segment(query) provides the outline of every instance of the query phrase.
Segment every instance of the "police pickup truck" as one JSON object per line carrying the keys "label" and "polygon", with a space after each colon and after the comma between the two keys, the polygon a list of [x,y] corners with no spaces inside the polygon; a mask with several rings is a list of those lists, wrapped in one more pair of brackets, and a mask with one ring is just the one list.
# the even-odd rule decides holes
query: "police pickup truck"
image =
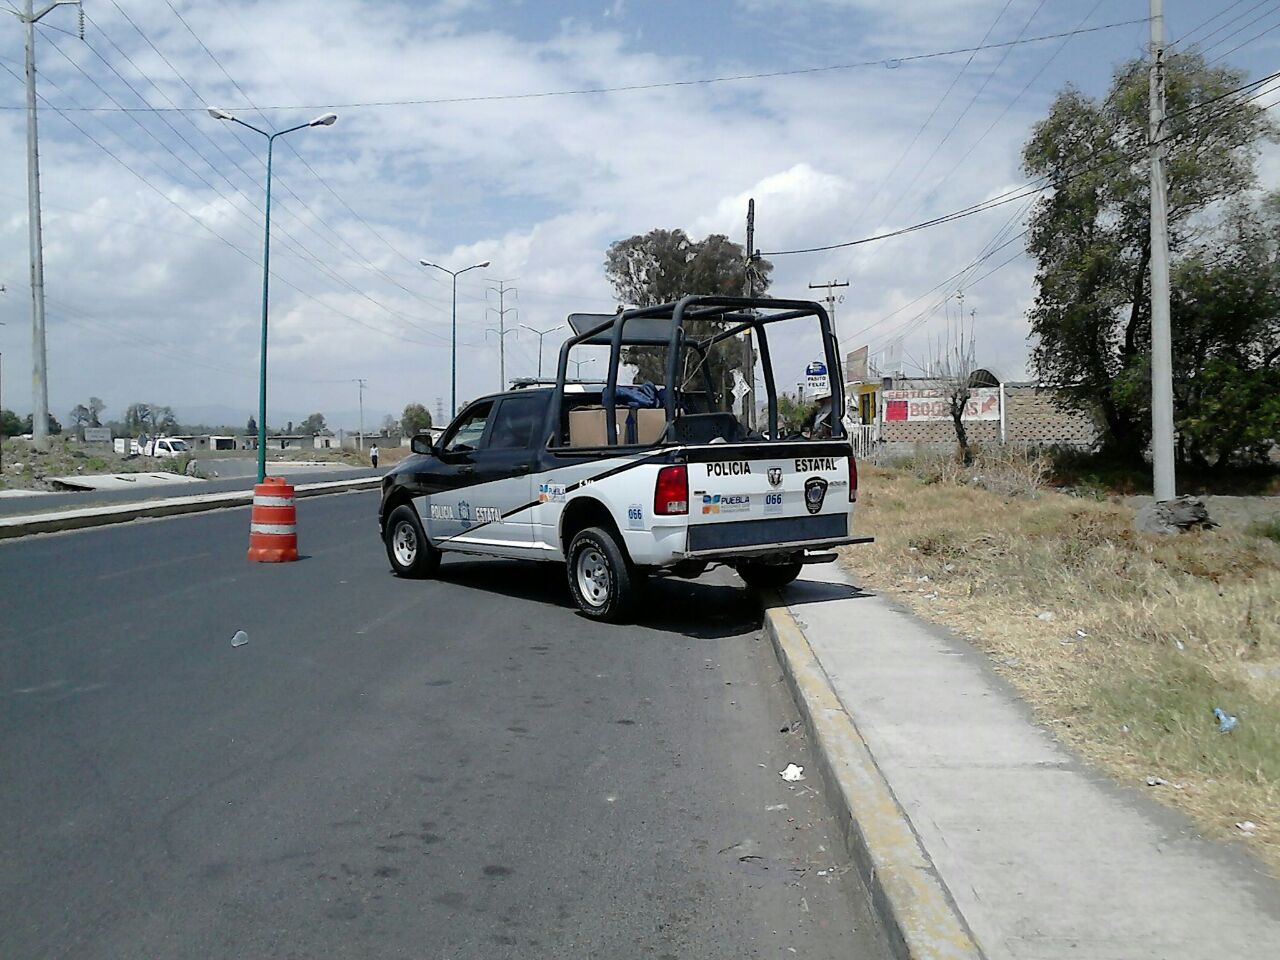
{"label": "police pickup truck", "polygon": [[[856,462],[839,418],[831,418],[829,438],[781,437],[767,334],[775,323],[806,318],[817,321],[829,369],[838,370],[837,349],[825,311],[817,302],[688,296],[679,302],[603,315],[571,315],[573,334],[561,348],[557,378],[475,400],[461,411],[436,442],[415,436],[412,453],[384,478],[378,517],[391,567],[401,577],[430,577],[445,552],[566,563],[570,593],[586,617],[613,622],[625,617],[646,574],[698,577],[711,564],[731,565],[749,585],[777,587],[793,581],[805,563],[834,560],[833,546],[869,540],[852,535],[858,482]],[[732,398],[717,394],[707,367],[717,352],[742,351],[746,334],[754,337],[767,397],[767,434],[749,431],[731,411]],[[667,387],[618,385],[625,350],[654,350],[665,365]],[[608,378],[590,384],[565,377],[573,349],[585,346],[609,346]],[[839,377],[832,377],[832,410],[844,409]]]}

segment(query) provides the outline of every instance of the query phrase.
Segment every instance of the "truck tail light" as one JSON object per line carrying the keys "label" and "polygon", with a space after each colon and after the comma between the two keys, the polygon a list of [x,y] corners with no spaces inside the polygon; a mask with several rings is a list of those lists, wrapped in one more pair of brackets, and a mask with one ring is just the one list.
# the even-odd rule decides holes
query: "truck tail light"
{"label": "truck tail light", "polygon": [[849,502],[853,503],[857,501],[858,477],[856,459],[853,454],[848,455],[849,479]]}
{"label": "truck tail light", "polygon": [[654,514],[660,516],[683,515],[688,514],[688,484],[687,467],[683,465],[663,466],[657,476],[654,498]]}

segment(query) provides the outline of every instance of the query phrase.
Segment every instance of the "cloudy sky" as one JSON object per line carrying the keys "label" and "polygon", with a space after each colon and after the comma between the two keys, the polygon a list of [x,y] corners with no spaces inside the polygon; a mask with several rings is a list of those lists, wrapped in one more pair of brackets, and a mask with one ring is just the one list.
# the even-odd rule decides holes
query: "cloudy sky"
{"label": "cloudy sky", "polygon": [[[272,264],[271,422],[310,411],[354,411],[357,378],[367,378],[366,408],[381,412],[449,396],[449,277],[417,265],[420,256],[456,268],[491,260],[459,281],[459,399],[499,387],[494,280],[518,288],[507,323],[552,328],[571,311],[611,311],[615,302],[601,266],[608,243],[658,226],[743,239],[746,199],[756,198],[758,246],[767,252],[831,244],[876,234],[991,198],[1022,184],[1017,151],[1057,90],[1069,82],[1098,95],[1116,64],[1144,52],[1145,22],[975,52],[929,55],[1144,18],[1149,0],[667,0],[370,2],[366,0],[87,0],[83,43],[74,6],[53,11],[38,30],[41,137],[51,410],[59,416],[92,394],[106,399],[110,417],[137,399],[171,404],[182,417],[224,409],[240,423],[256,408],[264,139],[207,115],[202,105],[219,104],[259,127],[285,128],[333,108],[339,122],[277,140]],[[844,346],[898,351],[910,370],[959,308],[953,276],[1019,233],[1022,204],[1010,204],[958,222],[881,242],[820,253],[774,257],[776,296],[807,296],[809,282],[849,280],[837,313]],[[30,410],[30,342],[22,27],[0,17],[0,285],[5,407]],[[968,273],[963,310],[974,312],[980,359],[1009,380],[1024,377],[1032,274],[1015,238]],[[1167,34],[1258,77],[1274,69],[1280,42],[1280,2],[1167,0]],[[507,339],[508,376],[535,372],[538,340],[523,330]],[[798,378],[814,344],[797,336],[778,357],[780,381]],[[517,96],[620,87],[647,88],[548,96]]]}

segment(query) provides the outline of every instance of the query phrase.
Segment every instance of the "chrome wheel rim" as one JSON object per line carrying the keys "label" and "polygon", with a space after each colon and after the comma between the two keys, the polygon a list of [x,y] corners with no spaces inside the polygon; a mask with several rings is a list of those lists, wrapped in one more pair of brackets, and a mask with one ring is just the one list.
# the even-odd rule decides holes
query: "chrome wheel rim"
{"label": "chrome wheel rim", "polygon": [[393,552],[398,563],[406,567],[413,566],[418,550],[418,540],[416,531],[411,523],[407,521],[400,521],[394,529],[392,542]]}
{"label": "chrome wheel rim", "polygon": [[580,595],[593,607],[599,607],[607,603],[611,584],[610,572],[606,561],[601,551],[594,546],[588,546],[579,552],[575,566],[576,579]]}

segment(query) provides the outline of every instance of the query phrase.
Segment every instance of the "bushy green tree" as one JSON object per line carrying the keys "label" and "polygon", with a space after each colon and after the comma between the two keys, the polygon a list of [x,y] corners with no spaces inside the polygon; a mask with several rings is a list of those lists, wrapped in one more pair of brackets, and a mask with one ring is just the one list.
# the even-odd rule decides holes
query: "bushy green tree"
{"label": "bushy green tree", "polygon": [[400,424],[405,435],[413,436],[432,428],[432,418],[430,413],[423,404],[414,402],[407,404],[402,413]]}
{"label": "bushy green tree", "polygon": [[[1126,457],[1139,458],[1149,439],[1150,265],[1147,141],[1148,66],[1137,59],[1119,67],[1107,96],[1099,102],[1070,87],[1057,96],[1046,119],[1037,124],[1023,151],[1024,170],[1054,187],[1034,206],[1026,244],[1037,265],[1035,301],[1029,313],[1033,342],[1032,363],[1041,382],[1055,389],[1067,405],[1099,414],[1106,444]],[[1170,247],[1179,284],[1196,276],[1190,258],[1209,256],[1203,265],[1221,282],[1220,263],[1195,243],[1208,222],[1219,216],[1223,203],[1257,186],[1255,162],[1258,143],[1275,133],[1260,107],[1234,102],[1228,94],[1244,80],[1240,72],[1210,65],[1194,52],[1173,54],[1167,61],[1167,123]],[[1175,293],[1174,330],[1179,330],[1191,301]],[[1182,356],[1179,377],[1198,373],[1207,354],[1188,365]]]}
{"label": "bushy green tree", "polygon": [[327,427],[324,415],[321,413],[313,413],[298,425],[297,432],[305,436],[312,436],[326,432]]}
{"label": "bushy green tree", "polygon": [[[611,244],[605,256],[605,272],[619,299],[630,306],[649,306],[677,300],[687,295],[743,296],[746,288],[747,266],[744,248],[718,233],[694,242],[682,229],[656,229]],[[733,370],[737,370],[749,384],[753,378],[740,343],[726,341],[712,350],[708,364],[711,382],[718,392],[727,392],[734,385]],[[660,384],[665,382],[666,349],[633,346],[625,351],[624,360],[637,368],[641,379]],[[772,264],[763,259],[752,262],[755,292],[762,295],[768,287]],[[723,324],[705,322],[687,328],[701,339],[723,328]],[[691,377],[692,362],[687,360],[684,374],[692,389],[698,389],[703,381],[701,373]]]}
{"label": "bushy green tree", "polygon": [[126,428],[131,434],[144,433],[154,436],[176,431],[179,426],[172,407],[148,402],[139,402],[130,405],[126,410],[125,421]]}

